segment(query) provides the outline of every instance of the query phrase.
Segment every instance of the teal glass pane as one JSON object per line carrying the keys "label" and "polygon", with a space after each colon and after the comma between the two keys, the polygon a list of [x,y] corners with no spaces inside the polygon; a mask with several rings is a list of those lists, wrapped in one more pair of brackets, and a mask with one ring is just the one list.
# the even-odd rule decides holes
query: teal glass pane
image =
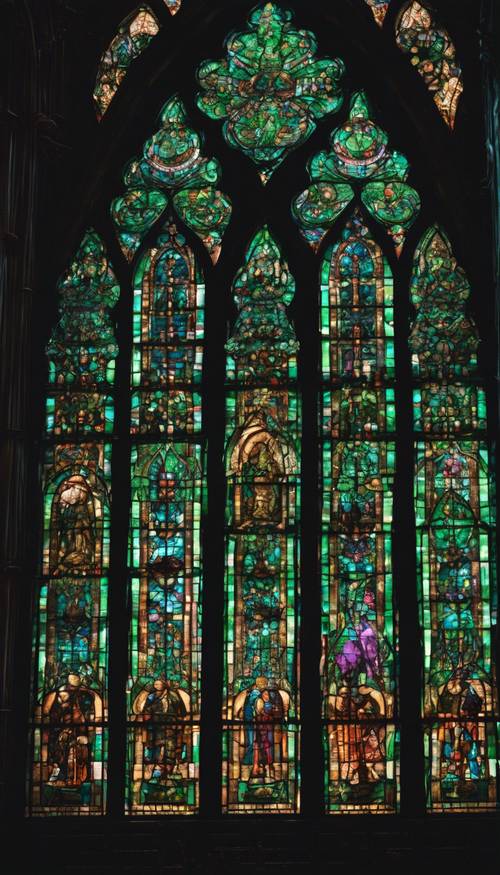
{"label": "teal glass pane", "polygon": [[[201,522],[204,497],[204,448],[202,442],[188,442],[187,438],[200,433],[202,412],[201,394],[192,390],[201,383],[204,324],[204,283],[192,251],[171,221],[153,248],[145,252],[135,270],[131,386],[140,388],[132,393],[131,432],[139,437],[131,452],[132,498],[129,534],[129,563],[133,571],[131,582],[130,673],[127,694],[128,723],[126,804],[128,814],[196,814],[199,803],[199,777],[202,559],[201,552]],[[143,442],[143,434],[154,442]]]}
{"label": "teal glass pane", "polygon": [[355,198],[359,198],[372,218],[386,228],[394,243],[397,256],[401,254],[407,230],[413,225],[420,211],[420,196],[406,181],[409,173],[408,161],[402,154],[389,149],[387,133],[372,121],[370,108],[364,92],[355,92],[351,98],[349,119],[330,134],[331,147],[329,151],[322,151],[313,156],[307,167],[312,184],[293,201],[292,212],[304,238],[313,250],[317,251],[324,237],[337,218]]}
{"label": "teal glass pane", "polygon": [[320,485],[322,529],[320,551],[322,590],[322,715],[324,723],[325,781],[326,813],[395,813],[399,800],[398,728],[393,722],[397,716],[397,630],[395,621],[391,562],[395,455],[394,418],[393,282],[389,266],[363,223],[360,213],[356,211],[336,243],[327,250],[321,267],[320,312],[323,389],[320,395],[322,426]]}
{"label": "teal glass pane", "polygon": [[492,453],[486,439],[486,400],[477,371],[478,332],[466,305],[471,291],[468,280],[454,257],[448,237],[436,225],[426,231],[416,250],[411,288],[416,314],[410,337],[416,386],[414,390],[414,423],[420,439],[416,442],[415,503],[417,530],[417,570],[421,631],[424,648],[422,712],[425,748],[427,803],[429,812],[473,812],[496,807],[496,729],[492,721],[499,714],[492,637],[496,619],[495,526]]}
{"label": "teal glass pane", "polygon": [[301,407],[296,385],[296,353],[298,345],[286,308],[294,296],[295,284],[277,243],[265,226],[254,237],[248,247],[244,264],[236,276],[233,289],[239,313],[226,347],[226,476],[227,480],[224,674],[223,705],[223,811],[227,813],[295,813],[298,809],[298,735],[300,714],[298,696],[298,635]]}

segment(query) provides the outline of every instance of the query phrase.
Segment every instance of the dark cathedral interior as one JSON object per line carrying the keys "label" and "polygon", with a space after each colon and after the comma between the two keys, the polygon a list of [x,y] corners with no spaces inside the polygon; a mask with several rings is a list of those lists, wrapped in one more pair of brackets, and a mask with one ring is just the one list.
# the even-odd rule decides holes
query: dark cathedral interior
{"label": "dark cathedral interior", "polygon": [[0,787],[3,875],[181,875],[492,872],[499,859],[500,733],[496,637],[500,387],[500,0],[0,0],[2,77],[0,301]]}

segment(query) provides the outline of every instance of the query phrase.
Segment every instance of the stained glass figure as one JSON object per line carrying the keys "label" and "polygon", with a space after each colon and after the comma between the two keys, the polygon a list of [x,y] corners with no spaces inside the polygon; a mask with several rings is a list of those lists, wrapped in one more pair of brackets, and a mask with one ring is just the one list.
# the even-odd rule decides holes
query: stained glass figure
{"label": "stained glass figure", "polygon": [[131,433],[149,436],[153,441],[135,443],[132,452],[132,509],[129,543],[130,548],[132,621],[130,643],[130,657],[128,758],[129,772],[127,803],[129,814],[196,813],[199,797],[199,748],[201,629],[200,625],[201,559],[200,534],[204,461],[204,445],[201,438],[201,396],[193,390],[200,385],[202,373],[204,324],[204,283],[192,251],[171,220],[155,245],[142,256],[135,274],[134,297],[132,375],[133,395]]}
{"label": "stained glass figure", "polygon": [[152,10],[146,5],[142,5],[121,22],[117,33],[102,56],[100,62],[93,96],[98,120],[102,119],[126,74],[132,61],[141,55],[144,50],[159,31],[159,24]]}
{"label": "stained glass figure", "polygon": [[197,73],[202,90],[198,98],[198,106],[212,119],[224,119],[223,134],[228,144],[239,149],[257,164],[262,183],[266,183],[274,171],[292,149],[305,142],[315,129],[317,120],[339,109],[342,102],[341,80],[344,70],[344,63],[338,59],[320,59],[316,57],[317,44],[313,33],[293,28],[291,12],[269,2],[256,8],[249,16],[247,31],[229,36],[227,43],[227,58],[204,62]]}
{"label": "stained glass figure", "polygon": [[179,10],[181,8],[182,0],[164,0],[168,10],[174,16]]}
{"label": "stained glass figure", "polygon": [[[393,604],[391,559],[393,511],[392,493],[395,472],[394,415],[386,394],[394,391],[393,285],[390,267],[357,210],[347,224],[339,241],[326,251],[321,270],[321,330],[323,395],[322,463],[320,481],[322,500],[321,570],[322,576],[322,663],[323,713],[326,762],[326,809],[328,813],[391,813],[397,809],[399,789],[396,660],[397,638]],[[358,400],[362,392],[371,397],[372,415]],[[339,417],[339,407],[346,406],[345,418]]]}
{"label": "stained glass figure", "polygon": [[[104,814],[106,798],[107,726],[108,714],[107,683],[107,617],[111,467],[111,445],[103,439],[103,432],[112,432],[114,365],[117,349],[110,310],[118,300],[119,288],[99,236],[92,230],[87,233],[67,274],[59,281],[60,319],[52,334],[47,349],[49,364],[49,387],[46,437],[51,439],[46,445],[43,471],[44,509],[42,574],[37,593],[37,619],[33,638],[35,660],[31,728],[33,751],[29,807],[31,814]],[[61,435],[68,439],[65,443],[52,442]]]}
{"label": "stained glass figure", "polygon": [[266,226],[253,237],[233,287],[239,315],[227,345],[226,448],[227,494],[224,703],[223,810],[229,813],[292,813],[298,811],[298,764],[299,722],[297,637],[298,631],[298,531],[300,507],[300,449],[301,415],[296,383],[296,354],[298,345],[286,312],[296,286],[278,245]]}
{"label": "stained glass figure", "polygon": [[388,149],[388,135],[371,120],[368,102],[363,91],[352,95],[349,120],[331,133],[331,151],[321,151],[312,158],[308,167],[312,185],[295,199],[292,209],[302,234],[313,250],[317,251],[324,236],[337,218],[355,198],[359,198],[370,215],[386,229],[394,242],[397,255],[401,253],[407,231],[417,218],[420,208],[420,199],[417,191],[406,182],[409,171],[408,161],[401,153]]}
{"label": "stained glass figure", "polygon": [[391,0],[365,0],[371,9],[372,13],[377,24],[382,27],[388,10],[390,5]]}
{"label": "stained glass figure", "polygon": [[496,588],[494,558],[494,503],[490,451],[487,440],[484,394],[477,371],[478,336],[476,326],[465,310],[471,287],[454,257],[449,240],[436,225],[425,233],[416,251],[412,281],[412,300],[417,312],[410,339],[417,388],[415,392],[415,427],[420,434],[416,444],[415,502],[417,527],[417,560],[421,625],[424,647],[424,681],[422,710],[424,723],[428,811],[463,811],[496,808],[497,704],[492,635],[496,619]]}
{"label": "stained glass figure", "polygon": [[463,90],[462,69],[457,57],[455,47],[446,29],[436,22],[430,10],[423,4],[412,0],[400,14],[396,28],[396,41],[401,50],[409,55],[410,61],[422,77],[435,102],[438,109],[447,125],[453,130],[459,99]]}
{"label": "stained glass figure", "polygon": [[201,137],[188,125],[186,111],[178,96],[173,96],[164,106],[160,115],[161,128],[144,144],[142,157],[131,161],[125,169],[124,180],[126,191],[112,202],[111,211],[120,244],[126,258],[132,260],[146,233],[167,210],[172,210],[203,242],[215,264],[220,254],[222,238],[231,216],[232,207],[229,198],[216,187],[220,177],[220,168],[216,159],[203,157]]}

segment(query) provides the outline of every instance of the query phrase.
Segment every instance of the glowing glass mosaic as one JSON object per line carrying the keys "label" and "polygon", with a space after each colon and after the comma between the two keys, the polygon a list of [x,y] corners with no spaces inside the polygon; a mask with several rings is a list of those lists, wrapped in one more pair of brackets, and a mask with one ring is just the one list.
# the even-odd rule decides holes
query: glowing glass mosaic
{"label": "glowing glass mosaic", "polygon": [[103,439],[103,433],[112,433],[114,362],[118,351],[110,312],[120,293],[100,237],[92,230],[87,233],[66,275],[59,281],[59,320],[48,343],[49,385],[43,467],[43,490],[44,500],[42,574],[37,591],[37,611],[33,637],[34,669],[30,736],[32,753],[28,813],[42,815],[104,814],[106,802],[106,781],[108,704],[107,675],[108,583],[110,528],[111,444]]}
{"label": "glowing glass mosaic", "polygon": [[478,384],[477,363],[478,333],[466,307],[470,289],[466,276],[454,258],[449,240],[439,227],[429,227],[416,250],[411,288],[416,314],[410,339],[415,377],[415,427],[420,434],[416,444],[415,506],[417,529],[417,562],[421,627],[424,647],[424,690],[422,709],[426,764],[427,807],[430,812],[469,812],[496,807],[497,716],[498,712],[492,634],[496,620],[495,525],[491,454],[486,438],[486,413],[483,389]]}
{"label": "glowing glass mosaic", "polygon": [[448,126],[453,129],[459,100],[463,89],[462,70],[456,54],[456,50],[447,30],[436,22],[430,8],[414,0],[404,8],[399,17],[396,32],[397,44],[404,53],[408,55],[411,63],[422,77],[441,115]]}
{"label": "glowing glass mosaic", "polygon": [[199,796],[200,676],[201,650],[201,544],[200,535],[204,462],[204,448],[199,437],[193,443],[186,440],[201,430],[201,396],[192,390],[200,385],[203,359],[204,316],[204,283],[193,253],[171,221],[152,249],[146,251],[139,262],[134,282],[131,433],[155,438],[152,443],[135,442],[132,451],[132,507],[129,539],[132,619],[130,638],[130,675],[128,691],[128,765],[127,810],[132,814],[189,814],[197,811]]}
{"label": "glowing glass mosaic", "polygon": [[216,61],[209,60],[203,63],[198,72],[198,79],[202,90],[198,97],[199,108],[213,120],[224,120],[223,135],[229,145],[240,150],[257,164],[261,179],[265,183],[291,150],[306,141],[315,129],[317,120],[339,109],[343,100],[340,81],[344,71],[343,61],[336,59],[317,59],[316,37],[308,31],[295,29],[292,23],[292,13],[272,2],[259,6],[250,13],[247,31],[231,35],[227,41],[227,57]]}
{"label": "glowing glass mosaic", "polygon": [[331,150],[318,152],[310,161],[308,167],[311,185],[294,200],[292,211],[303,236],[313,250],[317,251],[328,229],[354,199],[359,199],[370,215],[387,230],[393,240],[398,256],[401,252],[407,231],[415,221],[420,210],[420,199],[417,191],[406,182],[410,170],[405,156],[388,148],[388,135],[372,121],[367,99],[363,91],[352,95],[348,121],[331,133]]}
{"label": "glowing glass mosaic", "polygon": [[226,466],[227,488],[225,623],[223,713],[223,810],[228,813],[292,813],[298,810],[298,762],[299,726],[297,629],[298,625],[300,474],[301,407],[296,385],[296,353],[298,345],[286,311],[296,287],[279,247],[266,226],[255,234],[248,248],[244,264],[234,280],[233,291],[239,314],[226,348]]}
{"label": "glowing glass mosaic", "polygon": [[[320,484],[322,529],[320,551],[322,582],[322,716],[324,721],[326,813],[391,813],[397,810],[399,793],[399,771],[397,711],[397,632],[393,607],[392,548],[392,496],[395,468],[394,419],[387,396],[394,379],[393,308],[393,282],[389,266],[358,213],[353,214],[337,242],[326,251],[321,270],[321,323],[323,404]],[[358,404],[359,392],[374,393],[373,414],[366,420],[366,408]],[[342,403],[346,408],[344,418],[337,414]]]}
{"label": "glowing glass mosaic", "polygon": [[232,206],[226,195],[216,187],[220,177],[220,168],[216,159],[203,157],[202,139],[188,123],[186,111],[179,97],[175,95],[165,103],[160,114],[160,129],[144,144],[142,156],[131,160],[125,169],[123,180],[126,187],[125,193],[114,199],[111,205],[111,212],[119,242],[126,258],[132,260],[146,234],[163,214],[171,210],[201,239],[215,264],[220,254],[222,238],[231,216]]}

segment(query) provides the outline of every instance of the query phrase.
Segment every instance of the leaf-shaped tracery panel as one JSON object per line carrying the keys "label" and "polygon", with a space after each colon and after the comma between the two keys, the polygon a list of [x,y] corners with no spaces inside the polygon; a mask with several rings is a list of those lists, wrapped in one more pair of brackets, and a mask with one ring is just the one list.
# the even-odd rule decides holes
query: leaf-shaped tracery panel
{"label": "leaf-shaped tracery panel", "polygon": [[447,30],[435,21],[432,13],[425,5],[413,0],[401,13],[396,28],[396,41],[402,51],[409,55],[410,60],[424,80],[443,119],[450,128],[454,127],[458,103],[463,89],[462,70],[456,54],[456,50]]}
{"label": "leaf-shaped tracery panel", "polygon": [[216,158],[205,158],[202,152],[202,137],[189,125],[185,107],[177,95],[166,102],[160,114],[160,129],[144,144],[142,156],[129,162],[124,173],[126,191],[112,202],[111,211],[120,244],[127,259],[132,259],[145,235],[169,206],[191,230],[201,239],[215,264],[220,253],[222,237],[230,219],[232,208],[230,200],[217,186],[220,176],[220,167]]}
{"label": "leaf-shaped tracery panel", "polygon": [[159,22],[149,6],[145,5],[137,9],[122,22],[115,36],[101,58],[93,94],[97,117],[101,120],[108,108],[127,72],[130,65],[145,49],[159,30]]}
{"label": "leaf-shaped tracery panel", "polygon": [[311,160],[308,167],[311,185],[295,199],[292,209],[302,234],[311,247],[316,251],[327,231],[336,219],[357,195],[370,215],[386,229],[394,242],[397,254],[401,253],[407,229],[414,223],[420,209],[420,199],[417,191],[406,182],[410,170],[408,162],[404,155],[389,148],[387,133],[372,121],[367,99],[363,91],[352,95],[349,119],[331,133],[331,150],[318,152]]}

